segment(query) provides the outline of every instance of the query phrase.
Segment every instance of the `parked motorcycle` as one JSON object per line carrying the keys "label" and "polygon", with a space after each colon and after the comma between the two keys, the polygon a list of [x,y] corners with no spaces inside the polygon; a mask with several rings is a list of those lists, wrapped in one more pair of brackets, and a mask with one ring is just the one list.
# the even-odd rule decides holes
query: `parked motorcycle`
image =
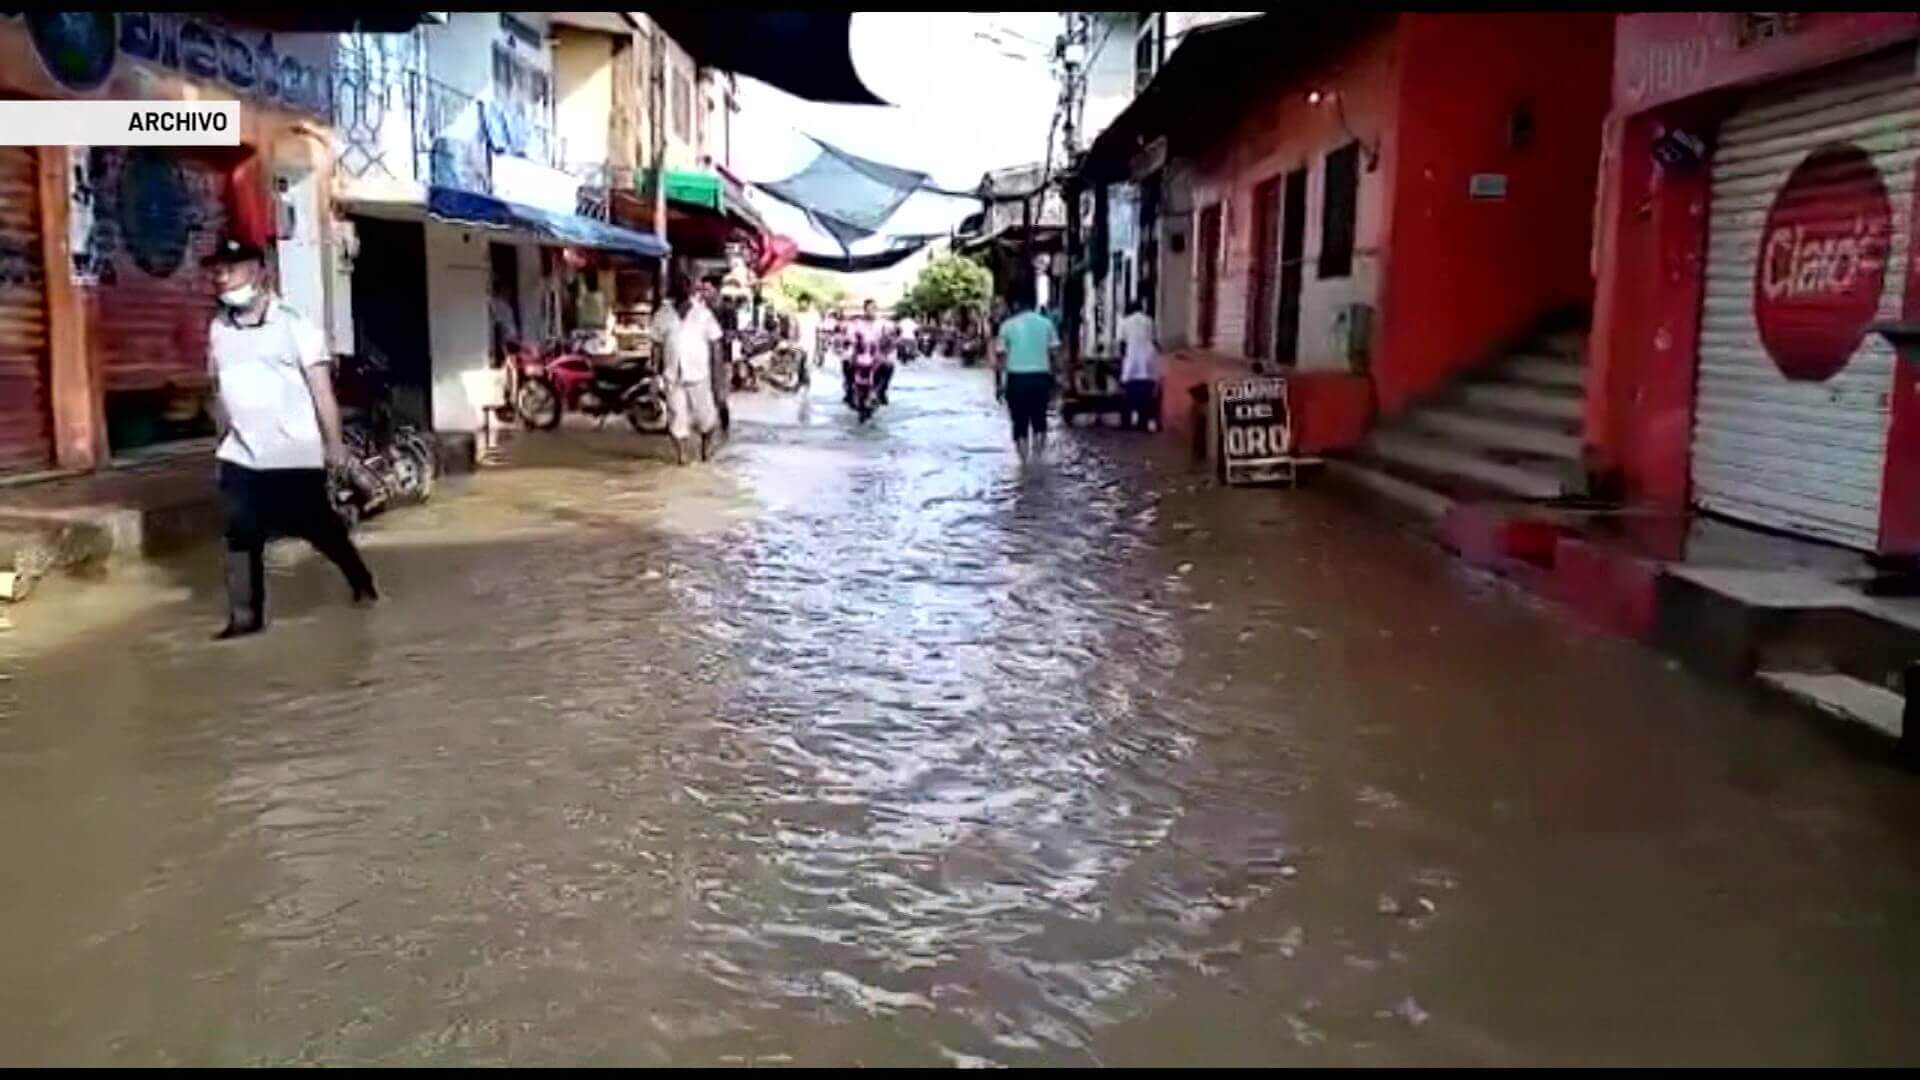
{"label": "parked motorcycle", "polygon": [[779,392],[790,393],[799,388],[804,378],[803,370],[807,360],[805,352],[798,346],[775,333],[762,331],[745,334],[739,340],[743,359],[739,364],[747,369],[747,385],[743,387],[736,381],[736,389],[756,389],[762,380]]}
{"label": "parked motorcycle", "polygon": [[432,437],[410,426],[399,426],[384,440],[362,422],[344,421],[342,435],[348,457],[345,467],[329,471],[329,493],[335,509],[346,521],[350,528],[394,505],[426,502],[432,495],[437,468],[437,456]]}
{"label": "parked motorcycle", "polygon": [[431,497],[438,468],[437,448],[431,435],[409,424],[397,422],[393,416],[388,364],[375,352],[347,358],[338,368],[336,392],[342,403],[342,435],[349,460],[345,468],[330,471],[329,486],[333,504],[351,526],[395,503],[427,501]]}
{"label": "parked motorcycle", "polygon": [[521,353],[513,398],[514,411],[528,427],[543,430],[556,429],[566,411],[585,413],[603,423],[608,416],[624,415],[637,433],[658,433],[667,429],[666,384],[655,359],[608,360],[591,356],[575,348],[552,346],[542,354]]}

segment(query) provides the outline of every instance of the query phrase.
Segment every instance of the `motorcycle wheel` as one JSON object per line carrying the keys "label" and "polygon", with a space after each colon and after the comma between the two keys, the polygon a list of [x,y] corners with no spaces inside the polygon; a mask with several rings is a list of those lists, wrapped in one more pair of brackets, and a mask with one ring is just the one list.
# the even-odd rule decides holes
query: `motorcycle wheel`
{"label": "motorcycle wheel", "polygon": [[801,380],[801,370],[807,361],[804,357],[784,356],[775,360],[769,367],[766,375],[768,383],[778,391],[790,394],[799,388]]}
{"label": "motorcycle wheel", "polygon": [[396,489],[406,498],[422,504],[430,499],[433,487],[433,473],[430,461],[421,454],[419,447],[410,443],[404,443],[396,448],[391,465]]}
{"label": "motorcycle wheel", "polygon": [[629,405],[627,412],[627,418],[631,427],[639,434],[657,434],[668,430],[669,420],[665,404],[661,399],[650,395],[635,398]]}
{"label": "motorcycle wheel", "polygon": [[552,430],[560,424],[562,411],[561,404],[552,386],[544,380],[528,380],[520,386],[514,402],[516,412],[528,427],[540,430]]}

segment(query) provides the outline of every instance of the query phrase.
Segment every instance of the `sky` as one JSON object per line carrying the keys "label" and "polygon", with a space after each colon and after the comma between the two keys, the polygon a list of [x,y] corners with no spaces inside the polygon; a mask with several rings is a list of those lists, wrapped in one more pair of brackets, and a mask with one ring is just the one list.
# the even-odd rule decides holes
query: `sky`
{"label": "sky", "polygon": [[[1048,64],[1052,42],[1063,26],[1060,12],[858,12],[851,21],[850,45],[854,66],[868,87],[891,106],[828,105],[804,101],[755,80],[741,77],[732,148],[734,171],[748,181],[773,181],[800,171],[817,151],[805,135],[813,135],[853,153],[895,166],[927,172],[942,187],[971,191],[986,170],[1037,161],[1043,156],[1059,87]],[[901,207],[889,224],[890,233],[945,232],[979,207],[976,201],[916,195]],[[839,254],[839,247],[790,207],[755,191],[754,201],[772,227],[792,237],[803,250]],[[853,246],[855,253],[885,248],[885,241],[870,239]]]}

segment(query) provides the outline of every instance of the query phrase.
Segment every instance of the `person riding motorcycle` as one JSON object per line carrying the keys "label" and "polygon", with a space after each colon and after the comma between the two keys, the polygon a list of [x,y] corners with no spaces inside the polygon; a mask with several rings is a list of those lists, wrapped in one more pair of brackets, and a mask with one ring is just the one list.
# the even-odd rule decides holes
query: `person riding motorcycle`
{"label": "person riding motorcycle", "polygon": [[[851,324],[851,349],[854,356],[871,356],[876,366],[875,391],[879,405],[888,404],[888,389],[893,373],[894,362],[887,344],[887,326],[877,318],[875,301],[869,300],[863,304],[862,312]],[[843,399],[850,408],[853,404],[850,364],[842,363]]]}

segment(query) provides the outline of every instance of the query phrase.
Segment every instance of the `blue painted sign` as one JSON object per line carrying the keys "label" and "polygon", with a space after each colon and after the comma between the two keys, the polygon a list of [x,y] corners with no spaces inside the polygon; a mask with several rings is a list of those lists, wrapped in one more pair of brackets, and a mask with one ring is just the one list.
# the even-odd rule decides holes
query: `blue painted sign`
{"label": "blue painted sign", "polygon": [[331,35],[301,35],[311,41],[277,43],[272,32],[242,32],[205,17],[179,13],[137,12],[61,12],[24,15],[35,49],[50,76],[70,90],[90,93],[106,84],[121,56],[229,89],[239,96],[319,116],[331,115]]}

